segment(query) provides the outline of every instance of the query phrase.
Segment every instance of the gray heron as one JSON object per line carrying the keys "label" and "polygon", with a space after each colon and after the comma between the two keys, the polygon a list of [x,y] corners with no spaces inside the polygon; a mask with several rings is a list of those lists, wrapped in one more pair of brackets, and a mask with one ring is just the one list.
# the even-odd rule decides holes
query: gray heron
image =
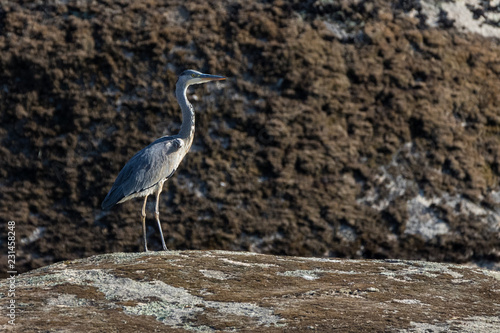
{"label": "gray heron", "polygon": [[195,120],[194,109],[186,97],[187,88],[191,85],[204,83],[217,80],[226,80],[223,76],[204,74],[194,70],[186,70],[180,75],[176,84],[176,97],[182,111],[182,124],[178,134],[171,136],[163,136],[135,154],[125,165],[118,175],[111,189],[102,203],[102,210],[108,210],[115,205],[136,197],[145,197],[142,209],[142,223],[144,242],[144,250],[148,252],[146,232],[146,205],[148,196],[155,193],[156,197],[155,216],[161,236],[163,250],[167,250],[159,217],[159,198],[165,181],[171,177],[192,145],[195,129]]}

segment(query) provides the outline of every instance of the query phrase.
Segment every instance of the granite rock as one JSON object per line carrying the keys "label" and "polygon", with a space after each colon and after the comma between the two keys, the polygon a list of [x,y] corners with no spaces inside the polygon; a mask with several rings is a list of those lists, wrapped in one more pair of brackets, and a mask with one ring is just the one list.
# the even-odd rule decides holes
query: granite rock
{"label": "granite rock", "polygon": [[[8,317],[1,315],[0,322],[1,331],[30,332],[188,332],[405,332],[498,332],[500,327],[500,276],[498,272],[452,264],[401,260],[362,260],[311,258],[265,255],[246,252],[204,251],[170,251],[165,252],[105,254],[77,260],[60,262],[16,276],[16,327],[7,323]],[[10,300],[7,296],[8,283],[4,279],[0,283],[0,304],[4,309]]]}

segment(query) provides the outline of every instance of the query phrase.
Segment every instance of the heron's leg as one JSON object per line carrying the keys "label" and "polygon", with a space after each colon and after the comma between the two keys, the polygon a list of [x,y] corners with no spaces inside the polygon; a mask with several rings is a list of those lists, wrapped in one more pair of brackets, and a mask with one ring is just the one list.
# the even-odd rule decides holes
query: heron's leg
{"label": "heron's leg", "polygon": [[145,211],[148,195],[146,195],[144,201],[144,203],[142,209],[142,224],[143,230],[144,248],[145,252],[148,252],[147,243],[146,226],[145,222],[146,218],[146,211]]}
{"label": "heron's leg", "polygon": [[159,230],[160,232],[163,249],[163,250],[167,251],[168,250],[166,245],[165,242],[164,238],[160,221],[159,216],[159,203],[160,193],[162,192],[163,182],[161,182],[158,186],[158,188],[156,196],[155,218],[156,218],[158,225]]}

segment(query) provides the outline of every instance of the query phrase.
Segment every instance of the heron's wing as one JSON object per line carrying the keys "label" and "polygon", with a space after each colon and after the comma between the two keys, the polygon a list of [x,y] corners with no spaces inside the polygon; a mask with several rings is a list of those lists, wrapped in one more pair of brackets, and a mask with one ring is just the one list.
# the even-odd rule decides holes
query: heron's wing
{"label": "heron's wing", "polygon": [[183,157],[183,141],[175,137],[162,137],[140,151],[133,156],[127,163],[120,172],[110,191],[102,204],[103,209],[108,209],[124,198],[146,190],[154,186],[160,181],[170,177],[178,166]]}

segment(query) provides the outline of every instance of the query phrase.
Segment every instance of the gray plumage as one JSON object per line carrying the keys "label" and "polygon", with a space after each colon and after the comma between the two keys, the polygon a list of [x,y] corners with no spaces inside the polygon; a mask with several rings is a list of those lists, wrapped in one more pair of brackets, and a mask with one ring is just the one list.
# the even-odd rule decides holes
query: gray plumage
{"label": "gray plumage", "polygon": [[147,247],[145,221],[145,206],[149,195],[156,193],[156,205],[155,214],[162,240],[163,249],[167,250],[159,218],[159,197],[165,181],[171,177],[190,148],[193,141],[195,126],[194,109],[187,99],[186,94],[187,89],[190,85],[226,79],[220,76],[204,74],[193,70],[186,70],[180,75],[176,85],[176,96],[182,111],[182,123],[180,131],[177,135],[161,137],[134,155],[126,164],[120,172],[113,185],[102,204],[102,209],[107,210],[116,204],[121,203],[135,197],[145,197],[142,212],[142,217],[144,244],[144,250],[148,251]]}
{"label": "gray plumage", "polygon": [[120,172],[111,189],[102,204],[102,209],[107,210],[116,204],[120,203],[137,196],[143,196],[157,185],[160,180],[169,178],[174,173],[177,162],[172,159],[179,156],[178,152],[182,145],[182,141],[172,136],[159,138],[148,146],[137,153],[131,158]]}

